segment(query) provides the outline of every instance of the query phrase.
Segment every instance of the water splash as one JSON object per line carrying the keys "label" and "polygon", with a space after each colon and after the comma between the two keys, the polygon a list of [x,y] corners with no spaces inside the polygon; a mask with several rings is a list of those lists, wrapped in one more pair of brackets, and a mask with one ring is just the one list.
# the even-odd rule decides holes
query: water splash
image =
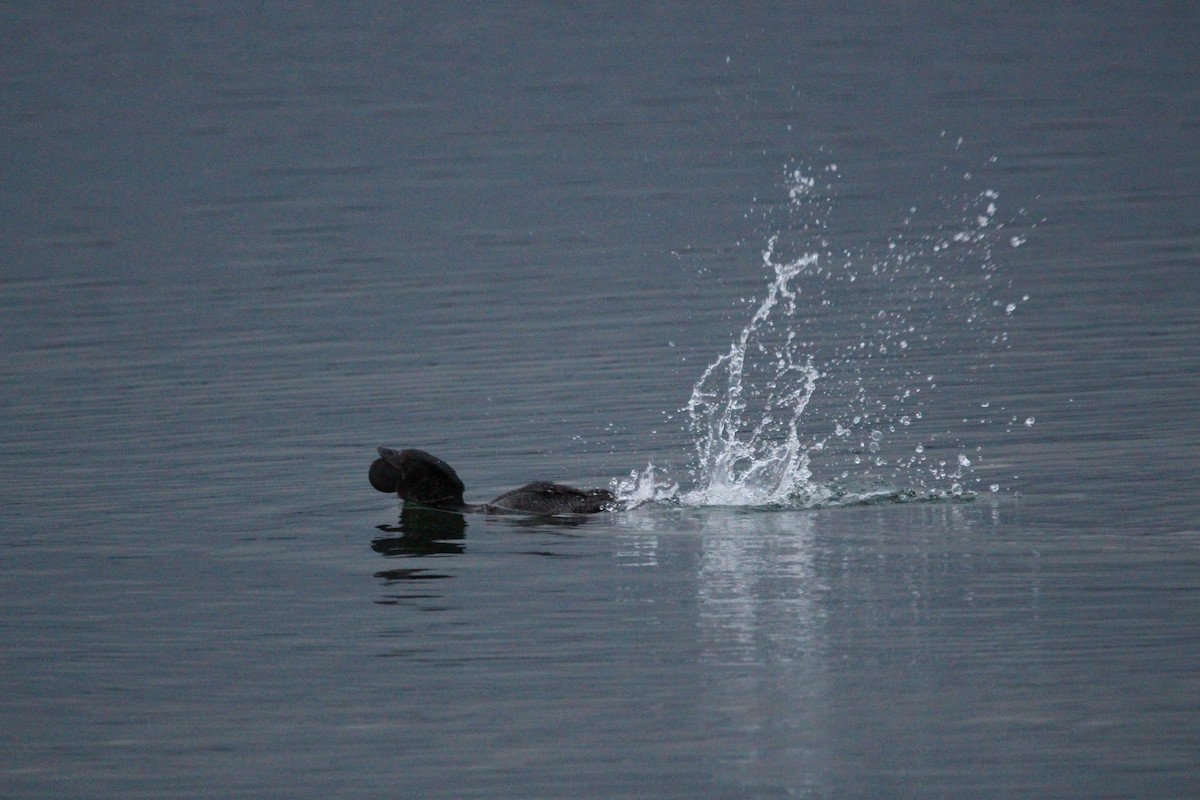
{"label": "water splash", "polygon": [[[790,503],[795,495],[811,492],[810,449],[823,447],[823,441],[801,443],[802,418],[820,379],[810,355],[802,354],[795,345],[795,331],[787,331],[785,345],[772,352],[766,348],[767,335],[780,325],[771,313],[782,299],[785,303],[782,319],[794,316],[798,294],[791,281],[803,270],[817,264],[817,255],[808,254],[792,261],[777,261],[773,253],[779,237],[771,237],[762,260],[775,274],[766,296],[728,353],[714,361],[695,385],[686,408],[695,442],[694,486],[680,497],[689,505],[769,505]],[[771,373],[760,392],[758,384],[747,384],[747,357],[761,356]]]}
{"label": "water splash", "polygon": [[684,408],[695,448],[684,478],[652,465],[617,483],[617,495],[629,506],[652,502],[697,506],[726,505],[788,508],[969,497],[974,462],[959,441],[932,426],[925,413],[927,399],[938,385],[934,367],[950,369],[956,382],[974,366],[946,356],[1007,346],[1007,334],[995,327],[1016,305],[992,299],[997,283],[993,251],[999,241],[1012,242],[997,218],[997,193],[986,189],[961,199],[961,215],[955,223],[915,226],[916,208],[881,252],[834,250],[827,234],[837,167],[831,164],[816,172],[795,166],[787,167],[785,219],[768,238],[761,258],[769,279],[765,295],[728,351],[706,367]]}

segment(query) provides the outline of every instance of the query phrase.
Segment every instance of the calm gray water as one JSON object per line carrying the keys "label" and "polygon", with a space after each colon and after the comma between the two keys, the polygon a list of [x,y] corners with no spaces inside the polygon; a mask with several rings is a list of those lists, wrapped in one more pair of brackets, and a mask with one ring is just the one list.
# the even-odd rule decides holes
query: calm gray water
{"label": "calm gray water", "polygon": [[[1200,763],[1200,411],[1200,15],[1189,3],[1020,4],[530,5],[218,4],[4,4],[0,17],[0,554],[0,797],[1193,797]],[[405,512],[365,481],[376,444],[427,448],[457,467],[475,501],[536,478],[620,487],[629,509],[578,521]]]}

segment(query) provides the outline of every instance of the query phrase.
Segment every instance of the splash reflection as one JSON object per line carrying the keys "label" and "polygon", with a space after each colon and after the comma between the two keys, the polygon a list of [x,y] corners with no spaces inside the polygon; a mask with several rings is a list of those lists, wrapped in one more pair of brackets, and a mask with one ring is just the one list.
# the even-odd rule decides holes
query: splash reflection
{"label": "splash reflection", "polygon": [[[979,674],[994,674],[1016,641],[1036,630],[1044,581],[1038,541],[996,541],[994,528],[1014,529],[1021,505],[985,497],[973,503],[924,503],[806,511],[722,508],[648,507],[623,514],[614,553],[621,568],[639,571],[645,580],[627,579],[624,585],[659,584],[680,574],[678,615],[669,618],[675,630],[688,630],[698,691],[696,728],[712,732],[714,766],[737,795],[827,794],[842,767],[870,742],[885,740],[907,758],[909,741],[901,727],[937,732],[947,711],[939,681],[954,675],[961,693],[975,691]],[[889,703],[896,696],[917,697],[916,706],[899,713]],[[1003,620],[998,621],[996,597],[1002,597]]]}
{"label": "splash reflection", "polygon": [[765,663],[800,660],[812,655],[820,611],[815,601],[819,589],[814,575],[812,546],[813,524],[811,516],[798,514],[760,514],[731,515],[722,535],[709,534],[704,537],[697,572],[700,633],[703,644],[701,658],[714,663]]}
{"label": "splash reflection", "polygon": [[[793,656],[808,650],[821,612],[816,600],[822,587],[813,566],[814,517],[811,513],[747,508],[664,508],[660,506],[635,509],[614,519],[618,528],[615,555],[623,567],[657,568],[663,552],[679,549],[681,537],[699,549],[695,557],[695,584],[705,659],[715,662],[744,662],[776,657],[786,650]],[[787,632],[783,638],[767,629]],[[770,655],[761,650],[763,645],[771,649]]]}
{"label": "splash reflection", "polygon": [[738,508],[638,508],[621,517],[615,554],[622,567],[668,574],[685,562],[694,599],[689,616],[695,621],[695,657],[702,695],[697,705],[697,726],[722,740],[714,767],[735,786],[769,788],[783,786],[822,785],[830,748],[823,733],[828,729],[824,715],[831,689],[827,607],[828,588],[821,568],[819,516],[810,512]]}

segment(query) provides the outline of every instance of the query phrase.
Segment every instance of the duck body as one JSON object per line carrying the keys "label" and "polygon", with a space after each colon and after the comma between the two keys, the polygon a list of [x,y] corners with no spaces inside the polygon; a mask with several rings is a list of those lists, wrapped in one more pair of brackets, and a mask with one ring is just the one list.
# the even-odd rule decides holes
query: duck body
{"label": "duck body", "polygon": [[606,489],[584,489],[543,481],[530,483],[501,495],[488,503],[468,504],[463,499],[464,485],[452,468],[442,460],[426,452],[415,449],[396,450],[382,446],[378,448],[379,457],[370,465],[369,479],[374,488],[385,493],[395,492],[405,502],[449,511],[495,513],[520,513],[540,515],[587,514],[616,510],[616,497]]}

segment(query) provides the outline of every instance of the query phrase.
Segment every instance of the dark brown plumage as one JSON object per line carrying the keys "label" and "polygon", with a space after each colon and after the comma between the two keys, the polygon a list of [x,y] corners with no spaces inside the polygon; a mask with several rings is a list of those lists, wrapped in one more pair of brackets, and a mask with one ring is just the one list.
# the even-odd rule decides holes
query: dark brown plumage
{"label": "dark brown plumage", "polygon": [[523,513],[543,515],[586,514],[616,510],[616,497],[606,489],[583,489],[547,482],[533,482],[504,494],[485,504],[466,504],[463,498],[464,485],[455,472],[448,464],[426,452],[415,449],[396,450],[385,447],[378,447],[379,457],[372,464],[369,471],[369,479],[373,487],[382,492],[395,492],[408,503],[452,511],[495,513]]}

